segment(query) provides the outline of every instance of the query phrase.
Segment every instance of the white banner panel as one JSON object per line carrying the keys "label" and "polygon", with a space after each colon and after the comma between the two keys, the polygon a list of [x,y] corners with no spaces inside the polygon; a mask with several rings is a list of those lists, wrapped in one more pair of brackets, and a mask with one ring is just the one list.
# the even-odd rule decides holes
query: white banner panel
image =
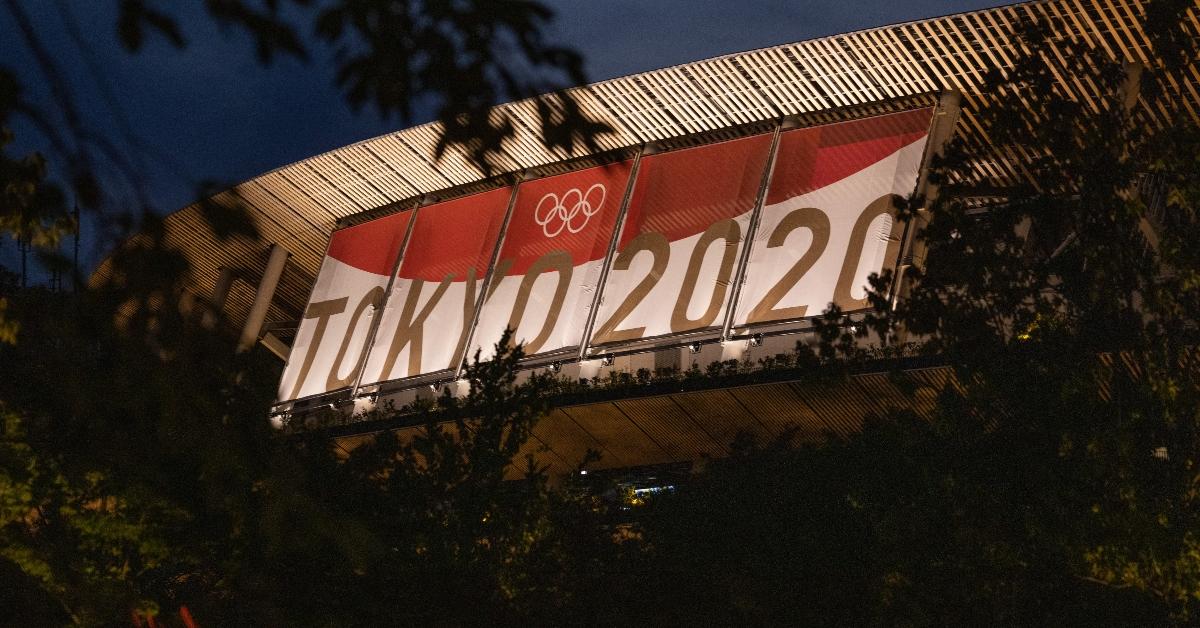
{"label": "white banner panel", "polygon": [[933,112],[930,108],[867,119],[789,131],[781,135],[772,178],[753,243],[734,321],[735,327],[792,320],[821,314],[832,301],[846,312],[866,308],[867,276],[895,266],[900,244],[900,227],[894,219],[896,203],[911,194],[915,188]]}
{"label": "white banner panel", "polygon": [[377,308],[383,301],[384,291],[402,245],[412,212],[408,211],[334,232],[286,364],[277,395],[281,402],[339,389],[353,384],[361,367],[368,334]]}
{"label": "white banner panel", "polygon": [[591,345],[606,345],[720,327],[724,321],[727,298],[766,164],[773,136],[768,134],[643,157],[620,238],[618,252],[610,267]]}
{"label": "white banner panel", "polygon": [[472,354],[477,347],[485,358],[492,356],[497,342],[507,326],[515,330],[514,340],[523,344],[527,356],[579,346],[581,341],[632,167],[632,162],[624,162],[520,183],[489,291],[472,342]]}
{"label": "white banner panel", "polygon": [[511,195],[511,187],[479,194],[419,208],[411,236],[387,301],[362,380],[364,384],[409,377],[455,368],[461,360],[487,268],[495,249]]}

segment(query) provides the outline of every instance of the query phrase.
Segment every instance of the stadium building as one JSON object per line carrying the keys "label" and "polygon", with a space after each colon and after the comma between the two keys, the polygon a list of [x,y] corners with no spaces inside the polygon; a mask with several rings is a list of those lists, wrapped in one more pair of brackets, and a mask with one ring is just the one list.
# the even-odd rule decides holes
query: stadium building
{"label": "stadium building", "polygon": [[[584,111],[614,127],[594,153],[560,154],[544,147],[534,100],[500,105],[517,127],[498,158],[499,172],[485,174],[456,148],[435,159],[440,127],[431,123],[370,139],[269,172],[215,196],[209,202],[249,208],[261,238],[219,242],[195,205],[166,217],[166,239],[191,261],[190,291],[241,331],[243,346],[261,343],[285,362],[274,415],[282,422],[332,408],[348,415],[336,436],[349,441],[381,429],[414,430],[400,417],[385,424],[355,421],[354,414],[390,401],[399,407],[447,388],[458,395],[463,362],[477,350],[487,357],[507,326],[525,344],[527,373],[550,370],[567,383],[552,413],[538,424],[528,450],[555,473],[572,472],[590,448],[603,456],[591,468],[662,468],[725,455],[734,436],[814,438],[856,430],[864,418],[901,406],[924,414],[951,377],[947,369],[916,358],[886,357],[833,380],[800,376],[789,359],[798,343],[813,343],[811,320],[831,302],[850,312],[864,309],[867,276],[885,269],[897,271],[892,297],[904,298],[903,273],[923,256],[910,228],[894,218],[899,199],[930,191],[925,176],[930,159],[956,134],[972,148],[975,176],[1006,186],[1029,180],[1025,150],[1005,138],[990,137],[974,115],[994,97],[983,89],[985,71],[1013,66],[1017,30],[1034,23],[1048,29],[1060,62],[1072,47],[1087,46],[1125,64],[1135,85],[1138,68],[1155,64],[1151,44],[1139,26],[1143,0],[1044,0],[880,28],[735,54],[589,85],[570,92]],[[1171,84],[1177,112],[1130,102],[1140,123],[1160,128],[1180,112],[1198,120],[1200,76],[1192,71]],[[1071,77],[1064,69],[1057,88],[1093,109],[1102,98],[1094,85]],[[1200,38],[1200,8],[1192,8],[1188,28]]]}

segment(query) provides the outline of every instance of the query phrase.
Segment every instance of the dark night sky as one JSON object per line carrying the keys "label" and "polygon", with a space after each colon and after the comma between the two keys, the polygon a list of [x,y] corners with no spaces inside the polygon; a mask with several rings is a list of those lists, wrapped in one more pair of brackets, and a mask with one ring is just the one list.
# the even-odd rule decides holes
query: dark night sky
{"label": "dark night sky", "polygon": [[[407,126],[404,121],[382,119],[373,111],[351,112],[334,85],[330,53],[315,43],[309,65],[286,58],[265,69],[256,63],[249,40],[239,32],[222,32],[204,15],[199,1],[172,0],[160,4],[179,17],[190,45],[179,52],[155,39],[137,55],[128,55],[116,44],[114,2],[90,0],[25,0],[23,4],[69,80],[87,126],[119,143],[135,157],[148,200],[157,212],[168,212],[195,200],[198,181],[209,180],[229,185],[310,156]],[[1002,4],[1002,0],[839,0],[743,0],[735,3],[712,0],[543,0],[558,12],[550,37],[583,53],[590,80],[596,81],[745,50]],[[52,102],[8,12],[0,9],[0,65],[17,69],[30,99],[46,105]],[[18,124],[16,153],[46,147],[26,126]],[[110,244],[93,227],[84,258],[94,262]],[[132,148],[125,142],[121,117],[128,121],[143,148]],[[8,240],[0,243],[0,264],[12,265],[14,248]],[[71,14],[77,38],[73,38],[63,11]],[[120,115],[115,113],[105,93],[111,94]]]}

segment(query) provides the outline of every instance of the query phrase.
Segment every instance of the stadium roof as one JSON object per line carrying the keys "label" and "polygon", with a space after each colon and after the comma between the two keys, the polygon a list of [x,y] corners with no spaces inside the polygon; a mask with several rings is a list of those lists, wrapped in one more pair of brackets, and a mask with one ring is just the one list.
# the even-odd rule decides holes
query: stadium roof
{"label": "stadium roof", "polygon": [[[1044,24],[1053,34],[1052,50],[1061,62],[1068,47],[1083,44],[1125,62],[1151,64],[1152,48],[1137,19],[1145,10],[1145,0],[1044,0],[883,27],[724,56],[593,84],[571,91],[585,111],[613,126],[616,132],[599,140],[606,152],[692,135],[795,117],[805,125],[902,110],[932,103],[942,91],[961,91],[963,110],[956,130],[977,149],[976,172],[1002,184],[1023,179],[1020,148],[990,139],[972,113],[992,98],[981,90],[988,69],[1011,67],[1016,43],[1013,33],[1026,23]],[[268,315],[270,321],[297,320],[303,310],[331,231],[341,222],[373,209],[407,207],[426,194],[485,184],[487,178],[462,151],[451,149],[439,160],[434,157],[440,126],[433,122],[366,140],[274,170],[214,196],[212,203],[244,205],[253,214],[261,238],[219,242],[206,223],[199,203],[165,217],[165,242],[183,250],[192,264],[188,283],[197,295],[209,296],[223,267],[247,280],[234,282],[224,306],[231,322],[238,325],[250,309],[258,277],[263,274],[271,244],[279,244],[291,254]],[[534,102],[522,101],[499,106],[516,120],[517,132],[497,160],[503,174],[518,173],[582,155],[555,154],[542,145]],[[1200,120],[1200,75],[1195,66],[1170,87],[1184,111]],[[1063,74],[1059,87],[1094,109],[1100,97],[1095,86]],[[1163,126],[1171,112],[1139,104],[1138,114],[1146,125]],[[1200,37],[1200,7],[1193,6],[1187,15],[1192,36]],[[106,264],[96,274],[101,278],[109,271]]]}

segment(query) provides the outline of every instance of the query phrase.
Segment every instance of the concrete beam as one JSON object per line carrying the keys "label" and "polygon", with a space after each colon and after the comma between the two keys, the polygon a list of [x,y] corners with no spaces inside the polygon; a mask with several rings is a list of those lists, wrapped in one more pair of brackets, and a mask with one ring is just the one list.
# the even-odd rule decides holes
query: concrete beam
{"label": "concrete beam", "polygon": [[261,340],[262,345],[283,361],[286,363],[290,352],[290,346],[286,344],[272,333],[267,332]]}

